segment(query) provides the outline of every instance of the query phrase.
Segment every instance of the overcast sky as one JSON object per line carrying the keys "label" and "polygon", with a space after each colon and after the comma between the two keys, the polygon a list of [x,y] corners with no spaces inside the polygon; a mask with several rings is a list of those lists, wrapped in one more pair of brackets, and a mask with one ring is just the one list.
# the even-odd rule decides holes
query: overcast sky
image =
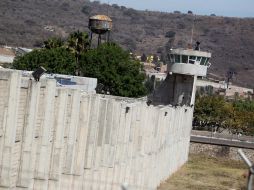
{"label": "overcast sky", "polygon": [[178,10],[185,13],[189,10],[193,11],[195,14],[208,15],[213,13],[219,16],[246,17],[254,17],[254,0],[100,0],[101,2],[106,3],[122,5],[133,8],[141,10],[146,10],[144,9],[171,12],[175,10]]}

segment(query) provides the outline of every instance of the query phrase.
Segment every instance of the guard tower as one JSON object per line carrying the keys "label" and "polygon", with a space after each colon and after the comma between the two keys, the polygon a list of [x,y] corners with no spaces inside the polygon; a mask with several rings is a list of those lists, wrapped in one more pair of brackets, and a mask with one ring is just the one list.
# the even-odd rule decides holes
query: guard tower
{"label": "guard tower", "polygon": [[209,61],[211,57],[211,53],[199,50],[199,45],[198,43],[197,48],[193,49],[171,49],[169,53],[170,63],[168,66],[168,75],[163,83],[153,94],[150,99],[152,101],[156,104],[166,104],[177,105],[181,106],[182,105],[193,106],[195,102],[196,86],[197,76],[205,77],[207,73],[207,68],[211,65]]}
{"label": "guard tower", "polygon": [[92,44],[93,34],[97,34],[98,36],[98,45],[102,44],[101,43],[102,38],[102,35],[106,35],[106,42],[108,42],[110,38],[110,32],[112,29],[112,21],[108,16],[104,15],[96,15],[89,18],[90,41],[90,44]]}

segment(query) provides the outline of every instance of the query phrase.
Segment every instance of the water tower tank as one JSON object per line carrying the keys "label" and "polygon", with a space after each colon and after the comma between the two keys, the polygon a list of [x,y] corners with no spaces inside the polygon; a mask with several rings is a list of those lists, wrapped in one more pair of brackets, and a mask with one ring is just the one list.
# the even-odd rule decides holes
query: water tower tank
{"label": "water tower tank", "polygon": [[89,27],[91,31],[97,34],[103,34],[107,32],[111,31],[112,27],[112,21],[108,16],[104,15],[96,15],[89,18]]}

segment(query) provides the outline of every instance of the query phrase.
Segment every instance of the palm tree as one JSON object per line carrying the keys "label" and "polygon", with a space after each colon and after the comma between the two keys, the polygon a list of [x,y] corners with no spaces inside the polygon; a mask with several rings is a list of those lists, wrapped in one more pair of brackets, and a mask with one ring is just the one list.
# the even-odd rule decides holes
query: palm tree
{"label": "palm tree", "polygon": [[54,37],[49,39],[45,41],[44,42],[44,48],[48,49],[52,49],[62,47],[64,43],[63,42],[60,38],[56,38]]}
{"label": "palm tree", "polygon": [[89,37],[87,33],[85,32],[76,31],[76,32],[71,33],[66,43],[66,47],[69,51],[75,55],[76,61],[76,75],[81,75],[80,66],[79,61],[82,53],[87,52],[90,46],[89,39]]}

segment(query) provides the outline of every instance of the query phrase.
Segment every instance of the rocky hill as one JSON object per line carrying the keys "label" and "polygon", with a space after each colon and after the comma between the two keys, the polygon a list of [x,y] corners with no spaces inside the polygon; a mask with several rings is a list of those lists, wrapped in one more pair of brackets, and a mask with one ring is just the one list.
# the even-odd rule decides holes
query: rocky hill
{"label": "rocky hill", "polygon": [[66,37],[72,31],[77,30],[88,31],[87,26],[89,16],[97,14],[107,14],[113,19],[114,25],[112,36],[113,40],[119,42],[122,46],[139,54],[159,54],[163,53],[165,45],[169,43],[175,47],[186,47],[190,42],[193,20],[195,20],[195,27],[193,39],[201,41],[203,50],[210,50],[213,54],[212,65],[209,71],[214,76],[224,78],[226,73],[230,70],[237,73],[234,81],[239,84],[253,88],[254,86],[254,63],[253,59],[254,53],[254,18],[236,18],[209,16],[195,16],[188,14],[139,11],[116,5],[109,6],[98,2],[93,2],[80,0],[0,0],[0,45],[6,45],[32,47],[39,47],[43,41],[49,37],[54,36]]}

